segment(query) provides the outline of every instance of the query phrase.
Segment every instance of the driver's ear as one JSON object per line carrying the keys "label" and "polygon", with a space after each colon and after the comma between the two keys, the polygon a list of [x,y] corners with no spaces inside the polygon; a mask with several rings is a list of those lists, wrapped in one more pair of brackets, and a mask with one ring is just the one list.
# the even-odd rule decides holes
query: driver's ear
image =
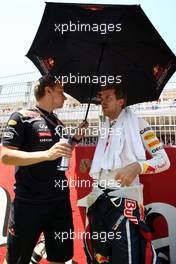
{"label": "driver's ear", "polygon": [[45,89],[45,95],[52,94],[51,88],[48,86],[46,86]]}
{"label": "driver's ear", "polygon": [[123,107],[125,103],[125,102],[124,98],[120,98],[122,99],[119,99],[119,103],[121,107]]}

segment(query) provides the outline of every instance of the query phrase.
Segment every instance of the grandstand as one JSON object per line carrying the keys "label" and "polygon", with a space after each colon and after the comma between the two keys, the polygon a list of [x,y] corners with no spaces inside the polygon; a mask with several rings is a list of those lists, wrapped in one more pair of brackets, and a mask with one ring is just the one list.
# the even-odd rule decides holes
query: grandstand
{"label": "grandstand", "polygon": [[[164,144],[171,145],[176,145],[176,81],[172,81],[167,84],[158,101],[139,104],[131,106],[134,112],[148,121],[155,131],[157,135]],[[1,137],[5,125],[11,113],[16,110],[32,107],[35,103],[33,93],[34,83],[41,75],[37,72],[33,72],[29,73],[21,74],[11,76],[1,77],[0,80],[0,137]],[[84,118],[86,111],[87,104],[81,104],[73,98],[68,95],[68,100],[64,103],[64,108],[56,111],[59,117],[67,127],[72,128],[76,127]],[[95,134],[95,128],[98,128],[103,117],[100,105],[91,105],[88,117],[89,127],[89,133],[81,144],[96,144],[98,134]]]}

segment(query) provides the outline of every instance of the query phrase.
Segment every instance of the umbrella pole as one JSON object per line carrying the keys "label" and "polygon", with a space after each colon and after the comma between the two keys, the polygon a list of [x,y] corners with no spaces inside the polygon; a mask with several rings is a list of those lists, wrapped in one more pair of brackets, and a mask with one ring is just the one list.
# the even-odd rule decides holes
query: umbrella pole
{"label": "umbrella pole", "polygon": [[[85,116],[84,121],[87,121],[88,112],[89,112],[90,105],[93,95],[95,87],[95,84],[93,84],[92,87],[89,101],[86,112]],[[105,43],[102,43],[101,53],[100,56],[97,68],[96,75],[98,75],[98,74],[102,60],[104,52],[105,47]]]}

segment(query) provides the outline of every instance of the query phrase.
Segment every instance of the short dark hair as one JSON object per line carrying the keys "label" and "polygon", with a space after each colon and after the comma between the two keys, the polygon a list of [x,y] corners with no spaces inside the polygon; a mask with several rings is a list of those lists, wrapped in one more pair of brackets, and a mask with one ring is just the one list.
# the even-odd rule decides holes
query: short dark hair
{"label": "short dark hair", "polygon": [[104,86],[102,86],[100,87],[100,91],[109,90],[114,90],[114,92],[117,100],[118,99],[122,99],[122,98],[124,99],[124,103],[123,108],[126,106],[127,98],[127,92],[126,87],[121,83],[119,84],[115,83],[111,83],[113,84],[108,84]]}
{"label": "short dark hair", "polygon": [[54,76],[50,74],[45,74],[47,75],[43,75],[37,82],[34,88],[34,95],[37,101],[42,98],[45,94],[45,87],[48,86],[53,90],[56,85],[55,77]]}

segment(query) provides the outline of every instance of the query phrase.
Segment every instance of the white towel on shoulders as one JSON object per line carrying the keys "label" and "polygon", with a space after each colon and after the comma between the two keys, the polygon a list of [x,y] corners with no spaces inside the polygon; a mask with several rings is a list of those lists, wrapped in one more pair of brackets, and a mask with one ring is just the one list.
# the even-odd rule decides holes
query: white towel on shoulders
{"label": "white towel on shoulders", "polygon": [[[106,170],[115,170],[122,167],[122,152],[130,161],[134,162],[138,160],[145,160],[145,152],[143,144],[140,135],[138,117],[128,108],[126,108],[121,111],[114,125],[110,128],[108,119],[104,122],[100,131],[106,131],[106,133],[100,133],[99,139],[94,156],[90,172],[90,175],[95,178],[100,173],[101,169]],[[125,143],[127,147],[123,148]],[[108,139],[109,144],[106,143]],[[109,140],[108,137],[108,131],[109,133]]]}

